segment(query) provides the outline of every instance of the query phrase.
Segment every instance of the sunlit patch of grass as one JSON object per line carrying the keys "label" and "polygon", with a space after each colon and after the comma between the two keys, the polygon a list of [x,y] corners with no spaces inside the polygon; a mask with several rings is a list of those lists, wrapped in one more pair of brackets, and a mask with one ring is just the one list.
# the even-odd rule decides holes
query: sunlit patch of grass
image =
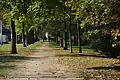
{"label": "sunlit patch of grass", "polygon": [[43,42],[40,41],[36,42],[33,44],[28,45],[27,47],[23,47],[23,44],[17,44],[17,48],[20,52],[20,50],[25,51],[32,50],[36,48],[36,47],[41,45],[42,43]]}
{"label": "sunlit patch of grass", "polygon": [[[25,51],[26,51],[34,49],[38,46],[42,44],[42,41],[37,41],[39,42],[36,42],[33,44],[28,45],[27,47],[23,47],[23,44],[17,44],[16,46],[18,51],[22,51],[20,50]],[[0,47],[0,51],[10,51],[11,47],[11,45],[9,44],[5,44],[1,46]]]}
{"label": "sunlit patch of grass", "polygon": [[0,77],[4,77],[8,75],[7,74],[9,71],[5,69],[0,69]]}
{"label": "sunlit patch of grass", "polygon": [[[90,48],[91,47],[84,45],[86,46],[81,46],[82,51],[94,51],[94,49]],[[76,51],[74,52],[79,51],[79,46],[73,45],[72,47],[73,51]],[[69,45],[68,48],[69,50]]]}
{"label": "sunlit patch of grass", "polygon": [[[58,52],[70,53],[70,48],[68,44],[67,48],[68,46],[68,50],[63,50],[63,48],[58,45],[54,42],[50,42],[50,47],[54,49],[54,50],[58,50]],[[83,54],[84,53],[97,53],[93,51],[95,50],[93,49],[88,46],[81,46]],[[75,45],[72,46],[73,52],[74,53],[79,53],[79,47]]]}
{"label": "sunlit patch of grass", "polygon": [[54,49],[58,49],[58,50],[62,48],[57,44],[54,42],[50,42],[50,47]]}
{"label": "sunlit patch of grass", "polygon": [[5,44],[1,46],[0,45],[0,50],[3,51],[9,51],[11,46],[10,44]]}

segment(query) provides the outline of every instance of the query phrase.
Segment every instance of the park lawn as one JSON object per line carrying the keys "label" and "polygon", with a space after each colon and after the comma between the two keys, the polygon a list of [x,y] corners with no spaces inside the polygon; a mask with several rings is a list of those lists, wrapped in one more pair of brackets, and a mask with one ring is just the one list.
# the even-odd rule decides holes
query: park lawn
{"label": "park lawn", "polygon": [[16,61],[18,63],[25,59],[26,57],[34,52],[37,46],[39,46],[43,43],[40,41],[39,41],[35,43],[28,46],[29,47],[24,48],[22,44],[17,44],[17,46],[18,54],[10,54],[10,44],[6,44],[0,47],[0,77],[4,77],[8,75],[8,73],[12,70],[14,70]]}
{"label": "park lawn", "polygon": [[[52,48],[55,49],[56,52],[58,52],[58,55],[55,56],[58,57],[58,63],[62,64],[63,65],[68,67],[69,71],[71,71],[73,73],[77,74],[78,79],[79,78],[84,78],[81,80],[92,80],[90,79],[95,80],[120,80],[120,63],[119,59],[109,58],[104,57],[104,56],[97,52],[93,52],[95,51],[91,49],[87,49],[83,50],[83,53],[79,53],[75,50],[79,50],[75,48],[73,48],[74,52],[75,53],[69,53],[69,50],[63,51],[63,49],[59,48],[58,49]],[[54,42],[50,43],[50,46],[57,46],[54,44],[52,43]]]}
{"label": "park lawn", "polygon": [[[23,44],[17,44],[16,46],[18,51],[28,51],[36,48],[36,46],[39,46],[42,42],[43,41],[40,41],[36,42],[33,44],[28,45],[27,47],[23,47]],[[0,46],[0,51],[10,51],[11,47],[11,45],[9,44],[5,44],[2,46]]]}
{"label": "park lawn", "polygon": [[[70,49],[68,44],[67,48],[68,46],[68,50],[63,50],[63,48],[62,48],[54,42],[50,42],[50,47],[56,50],[59,50],[63,52],[70,53],[70,52],[69,48]],[[90,52],[94,53],[92,52],[96,53],[94,49],[93,49],[88,46],[83,46],[81,47],[84,54],[85,53],[87,52],[92,53]],[[74,45],[72,46],[73,52],[74,53],[78,53],[79,51],[79,50],[78,46]]]}

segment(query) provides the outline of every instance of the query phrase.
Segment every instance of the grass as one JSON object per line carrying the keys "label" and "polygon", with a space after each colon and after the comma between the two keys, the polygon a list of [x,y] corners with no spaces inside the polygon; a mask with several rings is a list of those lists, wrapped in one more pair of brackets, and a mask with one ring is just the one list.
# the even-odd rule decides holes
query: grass
{"label": "grass", "polygon": [[[62,50],[62,48],[54,42],[50,42],[50,47],[58,50]],[[93,49],[88,46],[82,46],[81,49],[82,47],[82,51],[92,51],[93,53],[94,49]],[[72,48],[74,52],[78,52],[79,51],[79,47],[75,45],[73,45]],[[68,44],[67,48],[68,46],[68,51],[70,49]]]}
{"label": "grass", "polygon": [[35,50],[37,46],[39,46],[43,43],[41,41],[37,42],[33,44],[32,44],[25,48],[25,46],[24,48],[22,44],[17,44],[17,46],[18,54],[10,54],[9,52],[10,48],[10,44],[4,44],[4,45],[0,47],[0,52],[1,50],[0,55],[0,76],[3,77],[7,76],[8,74],[9,72],[10,74],[10,71],[15,69],[15,63],[18,62],[16,63],[20,62],[26,58],[27,58],[28,53],[27,55],[26,52],[26,51],[31,52],[33,51],[31,50]]}
{"label": "grass", "polygon": [[[36,42],[33,44],[26,46],[28,47],[23,47],[23,44],[17,44],[16,46],[18,51],[22,51],[20,50],[25,51],[26,51],[34,49],[42,43],[43,42],[39,41],[37,42]],[[1,46],[0,47],[0,51],[10,51],[11,47],[11,45],[9,44],[5,44]]]}
{"label": "grass", "polygon": [[43,42],[39,41],[35,43],[27,46],[26,48],[22,46],[24,45],[20,44],[17,44],[17,48],[19,52],[20,51],[23,50],[21,51],[25,50],[23,51],[33,50],[34,49],[42,43]]}
{"label": "grass", "polygon": [[56,49],[54,48],[59,48],[60,50],[60,46],[58,45],[54,42],[50,42],[50,47]]}
{"label": "grass", "polygon": [[15,64],[12,63],[17,62],[19,62],[25,58],[25,55],[23,54],[0,54],[0,76],[4,77],[7,76],[10,71],[10,70],[15,68]]}
{"label": "grass", "polygon": [[[95,50],[86,45],[85,46],[81,46],[81,47],[83,51],[94,51]],[[78,51],[79,50],[79,47],[74,45],[72,46],[73,50]],[[70,47],[68,46],[68,47]],[[69,48],[68,49],[69,49]]]}

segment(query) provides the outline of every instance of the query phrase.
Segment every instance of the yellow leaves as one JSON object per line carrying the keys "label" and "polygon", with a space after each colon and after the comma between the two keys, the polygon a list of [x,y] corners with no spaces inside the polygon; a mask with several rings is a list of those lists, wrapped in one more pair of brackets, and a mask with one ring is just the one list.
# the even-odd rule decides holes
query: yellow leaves
{"label": "yellow leaves", "polygon": [[[89,77],[88,80],[90,79],[90,76],[93,78],[97,76],[98,78],[96,79],[100,79],[101,78],[102,80],[102,77],[106,77],[103,79],[107,79],[106,76],[119,75],[119,72],[115,70],[115,69],[110,66],[114,64],[119,61],[116,59],[111,59],[107,58],[97,57],[92,56],[94,53],[95,52],[91,53],[91,55],[88,53],[82,53],[85,55],[89,55],[87,56],[79,56],[81,55],[74,57],[76,56],[64,56],[58,57],[59,59],[58,58],[58,63],[59,63],[65,66],[69,66],[66,68],[70,71],[74,72],[74,73],[82,75],[83,78],[85,76],[86,78]],[[65,53],[61,53],[64,55],[65,55]],[[97,54],[96,54],[97,56],[99,55]]]}
{"label": "yellow leaves", "polygon": [[113,38],[113,40],[117,40],[117,36],[120,36],[120,30],[118,29],[114,30],[113,28],[111,31],[111,35]]}
{"label": "yellow leaves", "polygon": [[111,17],[113,18],[110,19],[111,22],[114,21],[120,20],[120,16],[119,15],[115,15]]}
{"label": "yellow leaves", "polygon": [[112,44],[112,47],[114,47],[118,44]]}
{"label": "yellow leaves", "polygon": [[71,1],[67,1],[66,3],[65,1],[65,6],[68,6],[69,7],[73,5],[73,2]]}
{"label": "yellow leaves", "polygon": [[19,18],[19,22],[24,22],[25,20],[25,16],[20,16]]}
{"label": "yellow leaves", "polygon": [[91,37],[92,34],[92,31],[88,31],[88,33]]}
{"label": "yellow leaves", "polygon": [[3,17],[8,18],[13,18],[15,14],[15,12],[14,11],[10,11],[10,12],[4,14]]}
{"label": "yellow leaves", "polygon": [[45,21],[44,17],[39,20],[41,21],[39,22],[44,23],[44,19]]}
{"label": "yellow leaves", "polygon": [[81,28],[84,28],[86,23],[85,21],[82,21],[81,26],[80,24]]}

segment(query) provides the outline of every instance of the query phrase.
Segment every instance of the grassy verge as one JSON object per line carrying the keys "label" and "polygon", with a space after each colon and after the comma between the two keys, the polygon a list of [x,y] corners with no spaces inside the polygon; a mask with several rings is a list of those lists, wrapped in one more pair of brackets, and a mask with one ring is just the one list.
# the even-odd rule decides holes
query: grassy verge
{"label": "grassy verge", "polygon": [[3,53],[5,54],[0,54],[0,76],[4,76],[3,77],[8,75],[8,74],[10,71],[11,70],[15,68],[15,64],[13,63],[18,62],[19,62],[25,58],[25,55],[21,54],[13,54],[15,55],[11,54],[7,54]]}
{"label": "grassy verge", "polygon": [[[62,48],[54,42],[50,42],[50,47],[57,50],[63,50],[63,48]],[[88,46],[82,46],[82,51],[85,52],[87,51],[94,52],[94,49],[93,49]],[[74,52],[78,52],[79,51],[79,47],[74,45],[73,44],[72,48]],[[69,51],[69,47],[68,45],[68,49]]]}
{"label": "grassy verge", "polygon": [[[26,46],[28,47],[23,47],[23,44],[18,44],[16,45],[17,47],[18,52],[19,51],[23,50],[22,51],[30,50],[34,49],[42,43],[43,42],[40,41],[36,42],[33,44]],[[10,51],[11,47],[11,45],[9,44],[4,44],[4,45],[0,47],[0,51]]]}
{"label": "grassy verge", "polygon": [[58,48],[58,49],[62,48],[54,42],[50,42],[50,47],[54,49]]}
{"label": "grassy verge", "polygon": [[[0,47],[0,76],[4,76],[3,77],[7,75],[8,75],[8,72],[9,74],[11,70],[14,70],[16,61],[17,63],[20,62],[26,58],[27,58],[28,53],[29,51],[29,53],[33,51],[31,50],[35,50],[36,47],[41,45],[43,43],[40,41],[38,42],[37,42],[28,46],[29,47],[24,48],[22,44],[17,44],[17,46],[18,54],[11,54],[9,53],[10,49],[10,44],[6,44]],[[26,53],[27,51],[27,55]]]}

